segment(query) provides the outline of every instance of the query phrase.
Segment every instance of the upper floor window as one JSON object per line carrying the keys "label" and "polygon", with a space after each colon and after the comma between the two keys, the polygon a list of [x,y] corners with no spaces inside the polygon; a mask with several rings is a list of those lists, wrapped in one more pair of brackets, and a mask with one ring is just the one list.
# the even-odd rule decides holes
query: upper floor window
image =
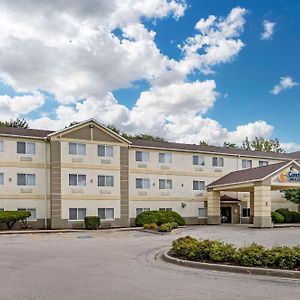
{"label": "upper floor window", "polygon": [[135,154],[135,160],[137,161],[148,162],[149,160],[149,152],[141,151],[136,151]]}
{"label": "upper floor window", "polygon": [[171,153],[159,153],[159,163],[171,163],[172,161],[172,157]]}
{"label": "upper floor window", "polygon": [[0,185],[3,185],[4,183],[4,173],[0,173]]}
{"label": "upper floor window", "polygon": [[69,186],[86,186],[86,175],[74,174],[69,174]]}
{"label": "upper floor window", "polygon": [[215,167],[223,167],[224,165],[224,159],[221,157],[213,157],[212,160],[212,165]]}
{"label": "upper floor window", "polygon": [[252,160],[248,160],[244,159],[242,161],[242,168],[252,168]]}
{"label": "upper floor window", "polygon": [[98,175],[98,186],[107,187],[113,187],[114,185],[114,176],[100,175]]}
{"label": "upper floor window", "polygon": [[86,155],[86,144],[78,143],[69,143],[69,154],[72,155]]}
{"label": "upper floor window", "polygon": [[150,179],[146,178],[136,178],[136,188],[139,189],[149,189],[150,187]]}
{"label": "upper floor window", "polygon": [[35,155],[36,151],[36,144],[32,142],[22,142],[18,141],[17,144],[17,153],[20,154],[24,154]]}
{"label": "upper floor window", "polygon": [[193,165],[200,166],[204,166],[205,164],[205,158],[202,156],[193,156]]}
{"label": "upper floor window", "polygon": [[1,139],[0,141],[0,152],[3,152],[4,150],[4,143]]}
{"label": "upper floor window", "polygon": [[205,188],[205,182],[203,181],[193,181],[193,190],[204,190]]}
{"label": "upper floor window", "polygon": [[20,186],[35,186],[36,184],[36,175],[34,174],[17,174],[17,185]]}
{"label": "upper floor window", "polygon": [[267,166],[268,165],[268,161],[260,160],[259,163],[260,168],[262,166]]}
{"label": "upper floor window", "polygon": [[98,156],[103,157],[113,157],[113,146],[105,145],[98,145]]}
{"label": "upper floor window", "polygon": [[159,189],[172,189],[172,180],[168,179],[159,179]]}

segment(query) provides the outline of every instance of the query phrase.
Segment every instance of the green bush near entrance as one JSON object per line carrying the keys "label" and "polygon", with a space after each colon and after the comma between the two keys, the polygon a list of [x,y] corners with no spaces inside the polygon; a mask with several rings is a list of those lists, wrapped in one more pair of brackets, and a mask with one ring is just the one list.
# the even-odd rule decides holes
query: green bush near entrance
{"label": "green bush near entrance", "polygon": [[2,223],[6,224],[8,230],[12,229],[16,222],[20,221],[24,223],[24,224],[26,223],[26,219],[30,217],[31,216],[31,212],[27,211],[0,211],[0,223]]}
{"label": "green bush near entrance", "polygon": [[159,229],[160,232],[170,232],[174,229],[178,228],[178,224],[175,222],[171,222],[169,223],[165,223],[160,226]]}
{"label": "green bush near entrance", "polygon": [[179,226],[183,226],[185,223],[184,219],[177,213],[173,211],[144,211],[137,216],[135,221],[136,225],[141,227],[145,224],[149,224],[154,223],[159,226],[165,223],[176,222]]}
{"label": "green bush near entrance", "polygon": [[284,223],[292,223],[293,221],[293,216],[289,210],[285,208],[280,208],[278,209],[274,212],[280,213],[284,218]]}
{"label": "green bush near entrance", "polygon": [[291,212],[292,216],[292,219],[293,223],[300,223],[300,213],[298,212],[293,211]]}
{"label": "green bush near entrance", "polygon": [[85,226],[85,228],[88,230],[95,230],[99,229],[100,225],[100,218],[97,216],[87,216],[87,218],[86,216],[84,220]]}
{"label": "green bush near entrance", "polygon": [[292,270],[300,270],[300,246],[294,247],[279,247],[267,248],[254,243],[248,246],[237,248],[233,245],[224,243],[220,241],[202,240],[198,240],[189,236],[186,236],[173,241],[172,248],[172,256],[193,261],[230,264],[251,267],[259,267],[274,268]]}
{"label": "green bush near entrance", "polygon": [[273,212],[271,213],[272,219],[272,221],[275,223],[282,223],[284,222],[284,218],[283,215],[278,212]]}

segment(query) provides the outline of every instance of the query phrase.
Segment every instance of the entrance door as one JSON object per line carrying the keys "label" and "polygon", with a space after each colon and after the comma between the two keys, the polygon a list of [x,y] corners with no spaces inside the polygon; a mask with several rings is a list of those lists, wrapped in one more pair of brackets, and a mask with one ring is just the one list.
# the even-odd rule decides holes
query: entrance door
{"label": "entrance door", "polygon": [[232,214],[231,207],[221,207],[221,222],[224,223],[231,223],[232,221]]}

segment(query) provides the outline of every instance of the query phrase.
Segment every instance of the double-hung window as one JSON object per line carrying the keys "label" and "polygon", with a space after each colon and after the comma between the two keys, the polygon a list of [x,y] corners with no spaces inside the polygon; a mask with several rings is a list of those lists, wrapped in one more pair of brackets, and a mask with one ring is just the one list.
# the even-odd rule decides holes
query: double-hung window
{"label": "double-hung window", "polygon": [[113,146],[105,145],[98,145],[98,156],[101,157],[113,157]]}
{"label": "double-hung window", "polygon": [[137,161],[144,162],[148,162],[149,160],[149,152],[141,151],[136,151],[135,154],[135,160]]}
{"label": "double-hung window", "polygon": [[221,157],[213,157],[212,160],[212,165],[215,167],[224,167],[224,159]]}
{"label": "double-hung window", "polygon": [[69,186],[86,186],[86,175],[78,174],[69,174]]}
{"label": "double-hung window", "polygon": [[198,218],[207,218],[207,208],[205,207],[203,208],[199,208],[198,211]]}
{"label": "double-hung window", "polygon": [[262,166],[268,166],[268,161],[260,160],[259,163],[260,168]]}
{"label": "double-hung window", "polygon": [[193,190],[195,191],[204,190],[205,188],[205,182],[203,181],[193,181]]}
{"label": "double-hung window", "polygon": [[106,175],[98,175],[98,186],[103,187],[113,187],[114,185],[114,176],[108,175],[110,176]]}
{"label": "double-hung window", "polygon": [[204,166],[205,164],[205,158],[202,156],[193,156],[193,165],[198,166]]}
{"label": "double-hung window", "polygon": [[98,215],[101,220],[113,220],[114,218],[114,208],[98,208]]}
{"label": "double-hung window", "polygon": [[170,153],[159,153],[159,163],[164,163],[171,164],[172,162],[172,154]]}
{"label": "double-hung window", "polygon": [[172,180],[168,179],[159,179],[159,189],[172,189]]}
{"label": "double-hung window", "polygon": [[36,151],[36,144],[32,142],[24,142],[18,141],[17,144],[17,152],[18,154],[22,154],[35,155]]}
{"label": "double-hung window", "polygon": [[242,217],[250,217],[250,208],[242,208]]}
{"label": "double-hung window", "polygon": [[159,208],[159,211],[172,211],[172,208]]}
{"label": "double-hung window", "polygon": [[244,159],[242,161],[242,168],[252,168],[252,160],[248,160]]}
{"label": "double-hung window", "polygon": [[84,219],[86,216],[86,208],[69,208],[69,220],[84,220]]}
{"label": "double-hung window", "polygon": [[0,173],[0,185],[4,185],[4,173]]}
{"label": "double-hung window", "polygon": [[3,152],[4,150],[4,144],[3,140],[0,140],[0,152]]}
{"label": "double-hung window", "polygon": [[35,221],[37,219],[36,214],[36,209],[34,208],[18,208],[18,211],[29,211],[31,214],[31,216],[26,219],[29,221]]}
{"label": "double-hung window", "polygon": [[20,186],[35,186],[36,184],[36,174],[17,174],[17,185]]}
{"label": "double-hung window", "polygon": [[136,216],[145,211],[150,211],[150,208],[136,208]]}
{"label": "double-hung window", "polygon": [[86,155],[86,144],[80,143],[71,143],[70,141],[69,146],[69,154],[72,155],[82,155],[82,156]]}
{"label": "double-hung window", "polygon": [[148,178],[136,178],[136,188],[139,189],[149,189],[150,187],[150,179]]}

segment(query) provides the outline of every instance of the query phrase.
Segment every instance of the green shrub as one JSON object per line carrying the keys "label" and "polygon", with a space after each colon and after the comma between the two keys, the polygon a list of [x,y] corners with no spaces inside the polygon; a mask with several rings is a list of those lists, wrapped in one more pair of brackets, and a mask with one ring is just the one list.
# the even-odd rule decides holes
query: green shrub
{"label": "green shrub", "polygon": [[171,211],[147,211],[140,213],[136,218],[135,223],[136,221],[136,226],[144,226],[144,224],[147,224],[154,223],[159,226],[165,223],[175,222],[180,226],[184,225],[185,224],[184,220],[178,213]]}
{"label": "green shrub", "polygon": [[272,219],[273,222],[276,223],[282,223],[284,222],[284,218],[283,215],[278,212],[275,212],[275,211],[271,213]]}
{"label": "green shrub", "polygon": [[84,220],[85,226],[85,228],[88,230],[95,230],[99,229],[100,223],[100,218],[97,216],[87,216],[87,218],[86,216]]}
{"label": "green shrub", "polygon": [[25,224],[27,217],[28,219],[31,215],[31,212],[27,211],[0,211],[0,223],[4,223],[6,224],[8,229],[12,229],[16,222],[20,221],[24,224]]}
{"label": "green shrub", "polygon": [[216,262],[230,262],[234,261],[234,258],[236,254],[236,248],[231,244],[226,244],[220,241],[214,241],[211,246],[209,253],[209,257],[211,261]]}
{"label": "green shrub", "polygon": [[158,227],[155,223],[152,223],[148,224],[144,224],[144,229],[153,230],[157,230],[158,228]]}
{"label": "green shrub", "polygon": [[175,222],[168,222],[170,223],[165,223],[160,226],[159,229],[160,232],[170,232],[174,229],[178,228],[178,224]]}
{"label": "green shrub", "polygon": [[300,223],[300,213],[295,211],[293,211],[291,212],[292,216],[292,219],[293,223]]}
{"label": "green shrub", "polygon": [[279,213],[284,217],[284,223],[291,223],[293,219],[291,212],[287,209],[283,208],[280,208],[275,211]]}
{"label": "green shrub", "polygon": [[265,247],[261,246],[254,243],[249,246],[239,248],[238,252],[237,250],[234,260],[240,265],[250,267],[261,266],[265,265],[263,264],[263,260],[265,253]]}

